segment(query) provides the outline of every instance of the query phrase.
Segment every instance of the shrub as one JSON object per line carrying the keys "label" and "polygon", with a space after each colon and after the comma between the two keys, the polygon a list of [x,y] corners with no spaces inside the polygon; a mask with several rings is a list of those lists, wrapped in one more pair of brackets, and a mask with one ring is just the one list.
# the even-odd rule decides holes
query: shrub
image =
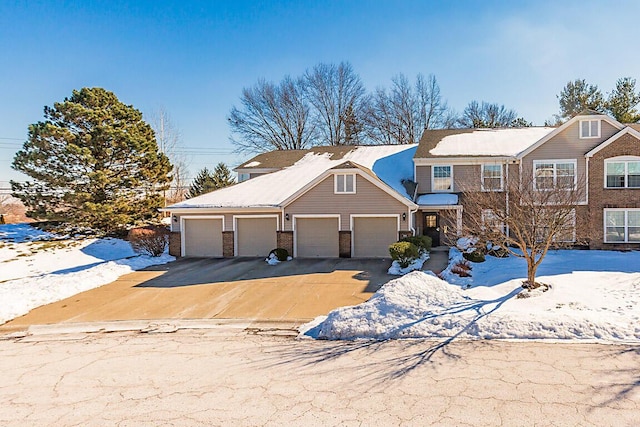
{"label": "shrub", "polygon": [[401,268],[406,268],[414,261],[419,257],[419,249],[414,243],[403,241],[394,243],[389,246],[389,252],[392,259],[398,262]]}
{"label": "shrub", "polygon": [[131,229],[128,233],[127,239],[130,243],[134,251],[138,253],[144,253],[156,257],[162,255],[167,247],[168,243],[168,238],[169,232],[165,227],[153,226],[147,226]]}
{"label": "shrub", "polygon": [[422,255],[426,253],[431,249],[432,245],[432,239],[428,236],[422,236],[418,235],[416,236],[411,236],[403,238],[399,241],[404,242],[408,242],[412,243],[417,246],[419,250],[419,254]]}
{"label": "shrub", "polygon": [[461,277],[470,277],[471,275],[470,271],[472,269],[470,265],[465,261],[463,262],[459,262],[452,266],[451,271],[453,273]]}
{"label": "shrub", "polygon": [[271,250],[267,258],[270,258],[272,254],[275,255],[276,259],[279,261],[287,261],[289,254],[287,250],[283,248],[276,248],[272,250]]}
{"label": "shrub", "polygon": [[464,251],[463,256],[466,260],[477,263],[480,263],[485,261],[485,256],[483,252],[478,250],[474,250],[476,251],[469,252],[465,252]]}

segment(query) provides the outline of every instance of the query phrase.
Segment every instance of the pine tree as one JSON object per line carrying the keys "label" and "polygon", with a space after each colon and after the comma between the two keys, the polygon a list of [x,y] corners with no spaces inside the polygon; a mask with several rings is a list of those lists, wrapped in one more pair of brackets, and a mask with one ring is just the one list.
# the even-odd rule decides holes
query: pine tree
{"label": "pine tree", "polygon": [[636,80],[630,77],[618,79],[616,84],[616,88],[610,93],[606,103],[606,110],[617,120],[623,123],[635,123],[640,121],[640,113],[636,107],[640,104],[640,92],[636,92]]}
{"label": "pine tree", "polygon": [[29,126],[28,139],[14,158],[12,167],[34,179],[25,183],[11,182],[13,194],[25,203],[29,216],[44,219],[57,219],[110,232],[119,230],[133,224],[159,218],[158,208],[163,205],[162,190],[167,188],[172,167],[167,157],[158,150],[153,130],[143,119],[140,111],[119,101],[113,93],[101,88],[84,88],[72,91],[72,96],[43,109],[45,120]]}
{"label": "pine tree", "polygon": [[220,162],[215,168],[212,176],[213,178],[215,189],[218,189],[230,186],[235,184],[235,180],[231,171],[225,163]]}
{"label": "pine tree", "polygon": [[214,176],[206,167],[201,170],[197,174],[189,188],[187,198],[192,198],[212,191],[216,189],[216,184]]}
{"label": "pine tree", "polygon": [[599,112],[604,112],[605,102],[602,94],[596,85],[587,84],[584,79],[577,79],[573,82],[569,81],[558,96],[560,109],[560,118],[569,119],[577,115],[584,110],[593,110]]}

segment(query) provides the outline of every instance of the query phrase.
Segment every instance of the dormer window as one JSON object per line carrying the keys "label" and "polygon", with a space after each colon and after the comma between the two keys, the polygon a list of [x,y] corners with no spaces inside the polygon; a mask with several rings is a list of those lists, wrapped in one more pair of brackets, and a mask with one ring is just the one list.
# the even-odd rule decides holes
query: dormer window
{"label": "dormer window", "polygon": [[580,120],[579,125],[580,123],[580,136],[578,136],[582,139],[593,138],[599,138],[601,134],[601,120],[598,119],[594,120]]}
{"label": "dormer window", "polygon": [[334,190],[335,194],[356,194],[355,174],[335,174],[334,183]]}

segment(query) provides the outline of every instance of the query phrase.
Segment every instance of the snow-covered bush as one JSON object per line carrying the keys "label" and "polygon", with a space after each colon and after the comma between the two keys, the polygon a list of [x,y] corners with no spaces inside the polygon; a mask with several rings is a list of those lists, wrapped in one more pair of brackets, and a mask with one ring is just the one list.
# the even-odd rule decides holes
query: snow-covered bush
{"label": "snow-covered bush", "polygon": [[131,229],[128,233],[127,239],[130,243],[135,252],[157,257],[163,254],[167,248],[169,231],[164,227],[150,226]]}
{"label": "snow-covered bush", "polygon": [[398,261],[401,268],[406,268],[420,256],[418,247],[414,244],[410,242],[402,241],[401,242],[397,242],[389,246],[389,252],[391,257],[394,261]]}
{"label": "snow-covered bush", "polygon": [[404,237],[399,241],[403,242],[408,242],[412,243],[418,247],[420,256],[424,255],[425,253],[429,252],[432,246],[432,239],[428,236],[422,236],[419,235],[415,236]]}

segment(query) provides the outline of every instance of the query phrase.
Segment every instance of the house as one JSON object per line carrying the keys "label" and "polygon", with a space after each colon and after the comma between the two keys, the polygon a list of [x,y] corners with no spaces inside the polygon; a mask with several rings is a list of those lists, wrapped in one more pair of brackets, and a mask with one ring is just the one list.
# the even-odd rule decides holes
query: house
{"label": "house", "polygon": [[464,201],[460,197],[460,190],[501,191],[507,178],[533,172],[533,181],[543,192],[545,187],[561,181],[577,184],[584,182],[584,200],[575,208],[588,215],[577,215],[590,223],[578,225],[590,230],[589,247],[616,249],[640,248],[640,126],[622,124],[607,116],[591,111],[586,111],[557,127],[425,130],[419,144],[407,146],[366,146],[318,147],[308,150],[277,151],[261,154],[236,168],[240,184],[178,203],[167,208],[172,216],[171,254],[186,256],[262,256],[275,247],[284,247],[296,257],[386,257],[388,245],[406,235],[422,234],[431,236],[435,245],[448,244],[447,237],[461,228],[464,217]]}

